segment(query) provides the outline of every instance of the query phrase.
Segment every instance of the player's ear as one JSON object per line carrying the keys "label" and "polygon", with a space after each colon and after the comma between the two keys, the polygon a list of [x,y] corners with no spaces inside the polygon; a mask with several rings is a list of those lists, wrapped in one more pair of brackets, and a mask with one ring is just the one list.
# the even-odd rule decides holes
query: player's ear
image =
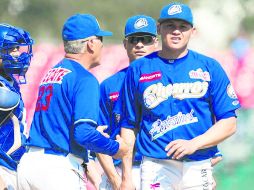
{"label": "player's ear", "polygon": [[123,41],[124,48],[127,49],[127,40],[125,38]]}
{"label": "player's ear", "polygon": [[197,35],[197,30],[194,26],[192,29],[192,33],[191,36],[193,36]]}
{"label": "player's ear", "polygon": [[158,48],[159,44],[159,39],[156,37],[154,42],[156,50]]}
{"label": "player's ear", "polygon": [[95,41],[96,40],[90,39],[89,39],[86,44],[87,48],[87,51],[91,53],[92,52],[93,53],[95,48],[95,44],[96,46]]}

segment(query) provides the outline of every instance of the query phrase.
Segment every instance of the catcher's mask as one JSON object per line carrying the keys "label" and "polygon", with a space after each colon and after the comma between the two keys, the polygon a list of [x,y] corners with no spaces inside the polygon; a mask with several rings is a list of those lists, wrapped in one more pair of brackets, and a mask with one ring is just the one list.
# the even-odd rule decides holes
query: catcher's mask
{"label": "catcher's mask", "polygon": [[[32,55],[32,48],[33,40],[30,36],[28,32],[27,32],[21,28],[16,27],[6,24],[0,24],[0,58],[2,59],[2,63],[4,71],[9,75],[16,76],[18,77],[18,82],[22,84],[26,83],[26,80],[25,75],[29,67]],[[16,52],[13,51],[15,50]]]}

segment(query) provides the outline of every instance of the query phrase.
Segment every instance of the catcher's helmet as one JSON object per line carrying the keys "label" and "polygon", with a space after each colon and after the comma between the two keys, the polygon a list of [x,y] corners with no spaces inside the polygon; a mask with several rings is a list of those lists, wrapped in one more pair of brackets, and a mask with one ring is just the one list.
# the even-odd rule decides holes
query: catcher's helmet
{"label": "catcher's helmet", "polygon": [[[6,24],[0,24],[0,58],[2,59],[3,67],[4,71],[8,74],[13,75],[17,75],[19,78],[19,82],[22,83],[26,83],[25,77],[26,71],[27,71],[30,64],[31,59],[32,55],[32,48],[33,40],[30,36],[28,32],[27,32],[21,28],[16,27]],[[20,50],[19,49],[20,54],[16,56],[14,56],[10,54],[12,49],[15,48],[19,48]]]}

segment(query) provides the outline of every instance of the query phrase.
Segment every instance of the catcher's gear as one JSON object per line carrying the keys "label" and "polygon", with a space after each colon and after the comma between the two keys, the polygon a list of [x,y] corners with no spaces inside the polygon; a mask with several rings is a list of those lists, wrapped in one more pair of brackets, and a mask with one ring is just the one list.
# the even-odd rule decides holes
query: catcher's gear
{"label": "catcher's gear", "polygon": [[0,111],[10,111],[14,109],[19,103],[20,102],[20,98],[19,94],[16,93],[3,86],[1,86],[1,81],[0,84],[0,95],[1,93],[0,100]]}
{"label": "catcher's gear", "polygon": [[[28,32],[24,31],[23,29],[6,24],[0,24],[0,56],[2,60],[3,64],[3,68],[4,70],[7,74],[16,75],[20,78],[19,82],[22,83],[26,83],[25,74],[29,67],[32,55],[32,47],[33,41]],[[19,55],[15,56],[10,54],[10,53],[13,49],[14,48],[18,48],[20,53]]]}

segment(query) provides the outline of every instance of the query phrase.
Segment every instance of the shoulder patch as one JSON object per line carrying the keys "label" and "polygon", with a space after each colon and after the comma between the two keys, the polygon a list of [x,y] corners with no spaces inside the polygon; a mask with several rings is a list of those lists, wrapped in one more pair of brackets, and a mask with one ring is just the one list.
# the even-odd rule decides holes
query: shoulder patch
{"label": "shoulder patch", "polygon": [[209,72],[205,71],[204,71],[200,68],[196,69],[198,70],[191,70],[189,73],[189,77],[192,79],[200,79],[204,81],[210,81],[211,79],[210,80],[210,76]]}
{"label": "shoulder patch", "polygon": [[229,83],[227,87],[227,93],[229,97],[233,99],[237,99],[237,96],[231,83]]}

